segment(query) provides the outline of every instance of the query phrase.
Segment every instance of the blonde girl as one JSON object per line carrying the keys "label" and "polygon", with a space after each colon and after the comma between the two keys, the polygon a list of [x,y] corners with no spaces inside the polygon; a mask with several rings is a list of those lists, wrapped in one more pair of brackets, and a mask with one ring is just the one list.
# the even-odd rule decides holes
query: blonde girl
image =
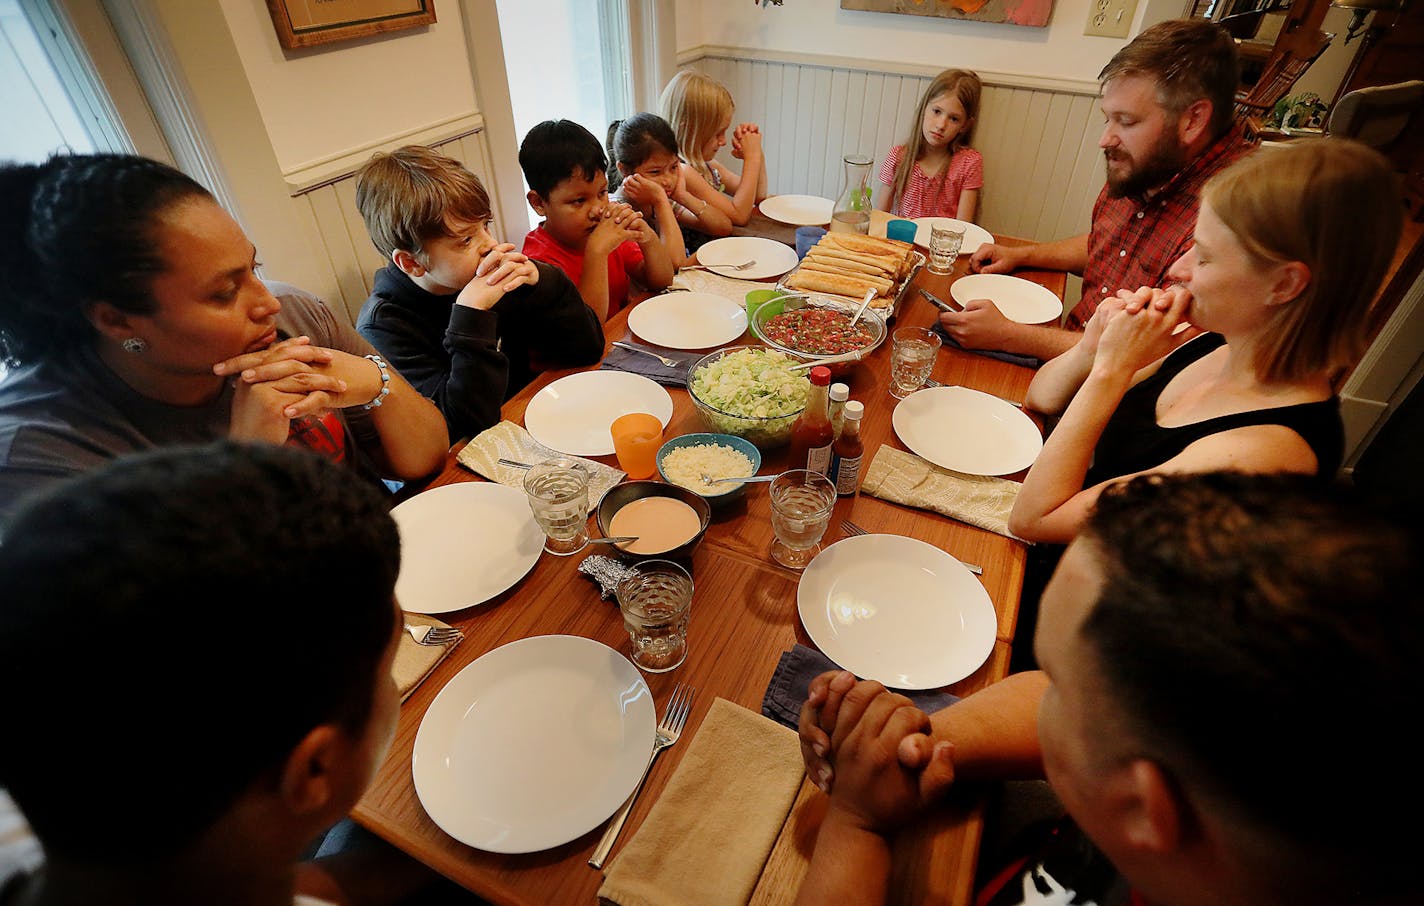
{"label": "blonde girl", "polygon": [[741,174],[713,160],[716,152],[727,144],[734,108],[733,99],[724,85],[708,76],[692,70],[681,70],[668,82],[660,96],[660,111],[675,131],[689,175],[689,184],[704,183],[713,190],[712,201],[735,225],[746,225],[756,204],[767,196],[767,174],[760,130],[755,123],[740,123],[731,135],[732,156],[744,162]]}
{"label": "blonde girl", "polygon": [[884,159],[878,175],[882,185],[875,197],[875,208],[906,218],[940,216],[973,222],[978,214],[979,193],[983,186],[982,154],[967,146],[978,112],[982,85],[976,73],[952,68],[938,74],[921,97],[911,134],[904,144],[893,147]]}

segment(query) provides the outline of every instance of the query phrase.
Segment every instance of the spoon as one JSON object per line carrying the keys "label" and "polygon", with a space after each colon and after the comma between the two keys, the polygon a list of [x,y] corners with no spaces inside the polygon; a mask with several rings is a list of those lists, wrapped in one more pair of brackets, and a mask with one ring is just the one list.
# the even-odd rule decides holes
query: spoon
{"label": "spoon", "polygon": [[859,320],[872,300],[877,294],[875,289],[872,288],[867,291],[864,299],[860,307],[851,320],[850,325],[853,327]]}
{"label": "spoon", "polygon": [[625,543],[630,543],[639,540],[639,536],[610,536],[612,537],[589,538],[587,542],[595,544],[610,544],[615,545]]}
{"label": "spoon", "polygon": [[745,483],[773,481],[778,475],[739,477],[714,478],[704,473],[701,476],[702,481],[707,484],[712,484],[728,482],[741,482]]}
{"label": "spoon", "polygon": [[864,356],[866,351],[864,349],[832,356],[818,358],[790,366],[787,371],[795,371],[810,368],[820,365],[826,365],[857,360]]}

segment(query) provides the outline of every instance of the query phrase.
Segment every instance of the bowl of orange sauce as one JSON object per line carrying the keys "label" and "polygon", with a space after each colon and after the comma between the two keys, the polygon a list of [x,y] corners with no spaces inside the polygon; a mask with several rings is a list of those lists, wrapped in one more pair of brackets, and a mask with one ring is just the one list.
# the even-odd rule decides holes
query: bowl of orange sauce
{"label": "bowl of orange sauce", "polygon": [[602,536],[637,536],[638,540],[612,546],[621,558],[632,561],[654,558],[672,558],[689,557],[705,533],[711,518],[711,506],[705,498],[682,486],[654,480],[636,480],[615,485],[604,494],[596,509],[596,522]]}

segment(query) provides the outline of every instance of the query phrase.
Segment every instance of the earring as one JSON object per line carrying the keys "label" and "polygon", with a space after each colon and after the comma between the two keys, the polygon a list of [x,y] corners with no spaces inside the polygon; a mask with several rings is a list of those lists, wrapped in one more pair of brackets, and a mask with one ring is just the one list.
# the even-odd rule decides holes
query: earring
{"label": "earring", "polygon": [[147,342],[139,337],[130,337],[123,340],[121,343],[122,348],[127,352],[133,354],[142,354],[147,350],[148,346]]}

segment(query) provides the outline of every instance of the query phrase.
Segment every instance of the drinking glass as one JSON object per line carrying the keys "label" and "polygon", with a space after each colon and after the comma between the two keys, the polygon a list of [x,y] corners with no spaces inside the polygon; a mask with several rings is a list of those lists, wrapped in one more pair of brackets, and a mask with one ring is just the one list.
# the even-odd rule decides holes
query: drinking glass
{"label": "drinking glass", "polygon": [[779,564],[795,569],[803,569],[820,552],[820,542],[827,528],[837,497],[835,485],[820,472],[798,469],[782,473],[771,482],[769,494],[772,514],[772,524],[776,538],[771,551],[772,558]]}
{"label": "drinking glass", "polygon": [[943,225],[933,225],[930,233],[928,272],[936,274],[951,274],[964,239],[964,229]]}
{"label": "drinking glass", "polygon": [[630,479],[647,479],[656,472],[656,454],[661,445],[663,426],[657,417],[647,413],[630,413],[619,417],[612,422],[610,430],[616,456],[620,466]]}
{"label": "drinking glass", "polygon": [[632,662],[645,672],[660,673],[674,669],[684,661],[687,651],[687,629],[693,593],[693,582],[689,573],[677,563],[667,560],[647,560],[633,566],[629,575],[617,583],[616,594],[622,615],[633,646]]}
{"label": "drinking glass", "polygon": [[918,230],[918,225],[911,220],[901,219],[891,219],[886,226],[886,235],[888,239],[913,243]]}
{"label": "drinking glass", "polygon": [[898,399],[903,399],[921,388],[932,372],[937,353],[942,344],[942,338],[932,330],[916,327],[902,327],[895,330],[892,336],[892,349],[890,394]]}
{"label": "drinking glass", "polygon": [[581,550],[588,544],[588,487],[589,475],[583,464],[572,458],[558,457],[536,464],[526,474],[524,486],[533,515],[546,536],[544,550],[559,556],[568,556]]}

